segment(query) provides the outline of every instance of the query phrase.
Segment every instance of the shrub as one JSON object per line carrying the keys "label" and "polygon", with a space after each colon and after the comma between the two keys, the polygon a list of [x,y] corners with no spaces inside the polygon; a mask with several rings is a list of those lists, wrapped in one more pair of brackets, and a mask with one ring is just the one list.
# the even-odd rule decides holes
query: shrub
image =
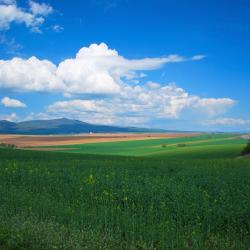
{"label": "shrub", "polygon": [[184,147],[188,146],[184,143],[179,143],[181,144],[177,144],[177,147]]}
{"label": "shrub", "polygon": [[248,143],[241,153],[241,155],[249,155],[250,153],[250,141],[249,139]]}
{"label": "shrub", "polygon": [[165,144],[160,145],[163,147],[161,148],[166,148],[168,146]]}
{"label": "shrub", "polygon": [[13,144],[1,143],[0,142],[0,147],[3,148],[17,148],[17,146]]}

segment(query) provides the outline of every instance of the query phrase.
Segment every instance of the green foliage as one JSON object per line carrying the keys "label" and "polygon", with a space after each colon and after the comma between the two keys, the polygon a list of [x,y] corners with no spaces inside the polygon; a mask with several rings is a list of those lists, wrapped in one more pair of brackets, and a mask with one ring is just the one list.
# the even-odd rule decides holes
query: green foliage
{"label": "green foliage", "polygon": [[[222,145],[209,145],[197,146],[196,151],[190,147],[179,148],[174,154],[167,154],[162,158],[155,157],[129,157],[101,155],[87,155],[51,152],[39,152],[27,150],[0,149],[0,249],[247,249],[250,244],[250,197],[250,159],[229,157],[237,155],[240,149],[237,143],[233,146],[224,145],[224,151],[221,150]],[[216,150],[209,155],[208,149],[212,150]]]}
{"label": "green foliage", "polygon": [[0,148],[11,148],[9,149],[13,148],[11,149],[16,148],[17,148],[17,146],[13,144],[1,143],[0,144]]}
{"label": "green foliage", "polygon": [[242,156],[246,155],[250,155],[250,141],[249,139],[248,143],[244,149],[242,150],[241,155],[244,155]]}

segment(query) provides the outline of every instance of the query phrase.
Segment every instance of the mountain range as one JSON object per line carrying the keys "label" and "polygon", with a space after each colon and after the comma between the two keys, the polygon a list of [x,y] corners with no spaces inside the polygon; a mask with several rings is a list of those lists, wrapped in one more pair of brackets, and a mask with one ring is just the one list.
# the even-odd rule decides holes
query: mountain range
{"label": "mountain range", "polygon": [[100,125],[92,124],[84,122],[78,120],[74,120],[63,118],[62,119],[42,120],[33,120],[14,123],[6,120],[0,120],[0,134],[34,134],[38,135],[59,134],[67,134],[88,133],[117,133],[140,132],[166,132],[165,130],[159,129],[152,129],[132,127],[120,127],[116,126]]}

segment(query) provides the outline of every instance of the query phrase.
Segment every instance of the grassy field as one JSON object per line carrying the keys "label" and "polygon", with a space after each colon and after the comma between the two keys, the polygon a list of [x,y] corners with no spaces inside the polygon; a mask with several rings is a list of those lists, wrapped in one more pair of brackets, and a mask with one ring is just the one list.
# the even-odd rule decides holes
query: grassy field
{"label": "grassy field", "polygon": [[238,158],[247,141],[231,134],[219,134],[217,135],[203,135],[195,138],[156,140],[75,145],[70,150],[68,145],[64,150],[75,153],[38,151],[11,149],[0,149],[0,249],[192,249],[250,249],[250,158]]}
{"label": "grassy field", "polygon": [[[42,147],[45,149],[57,149],[61,152],[81,153],[88,154],[117,155],[128,156],[173,157],[180,155],[185,158],[193,155],[195,158],[200,157],[209,157],[214,154],[217,157],[225,157],[225,153],[230,157],[236,156],[246,144],[246,140],[240,138],[238,134],[204,134],[196,137],[178,138],[159,139],[147,140],[112,142],[81,144],[60,146]],[[224,150],[225,146],[227,150]]]}

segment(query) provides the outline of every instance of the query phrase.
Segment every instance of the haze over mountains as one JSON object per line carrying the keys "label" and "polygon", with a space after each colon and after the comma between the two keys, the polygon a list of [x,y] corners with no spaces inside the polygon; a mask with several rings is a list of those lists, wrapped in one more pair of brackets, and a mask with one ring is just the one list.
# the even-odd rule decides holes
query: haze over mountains
{"label": "haze over mountains", "polygon": [[99,125],[87,123],[77,120],[73,120],[62,118],[63,119],[41,120],[35,120],[20,122],[17,123],[4,120],[0,121],[0,133],[5,134],[35,134],[39,135],[58,134],[67,134],[88,133],[114,133],[137,132],[166,132],[166,130],[156,129],[152,129],[132,127],[121,127],[115,126]]}

